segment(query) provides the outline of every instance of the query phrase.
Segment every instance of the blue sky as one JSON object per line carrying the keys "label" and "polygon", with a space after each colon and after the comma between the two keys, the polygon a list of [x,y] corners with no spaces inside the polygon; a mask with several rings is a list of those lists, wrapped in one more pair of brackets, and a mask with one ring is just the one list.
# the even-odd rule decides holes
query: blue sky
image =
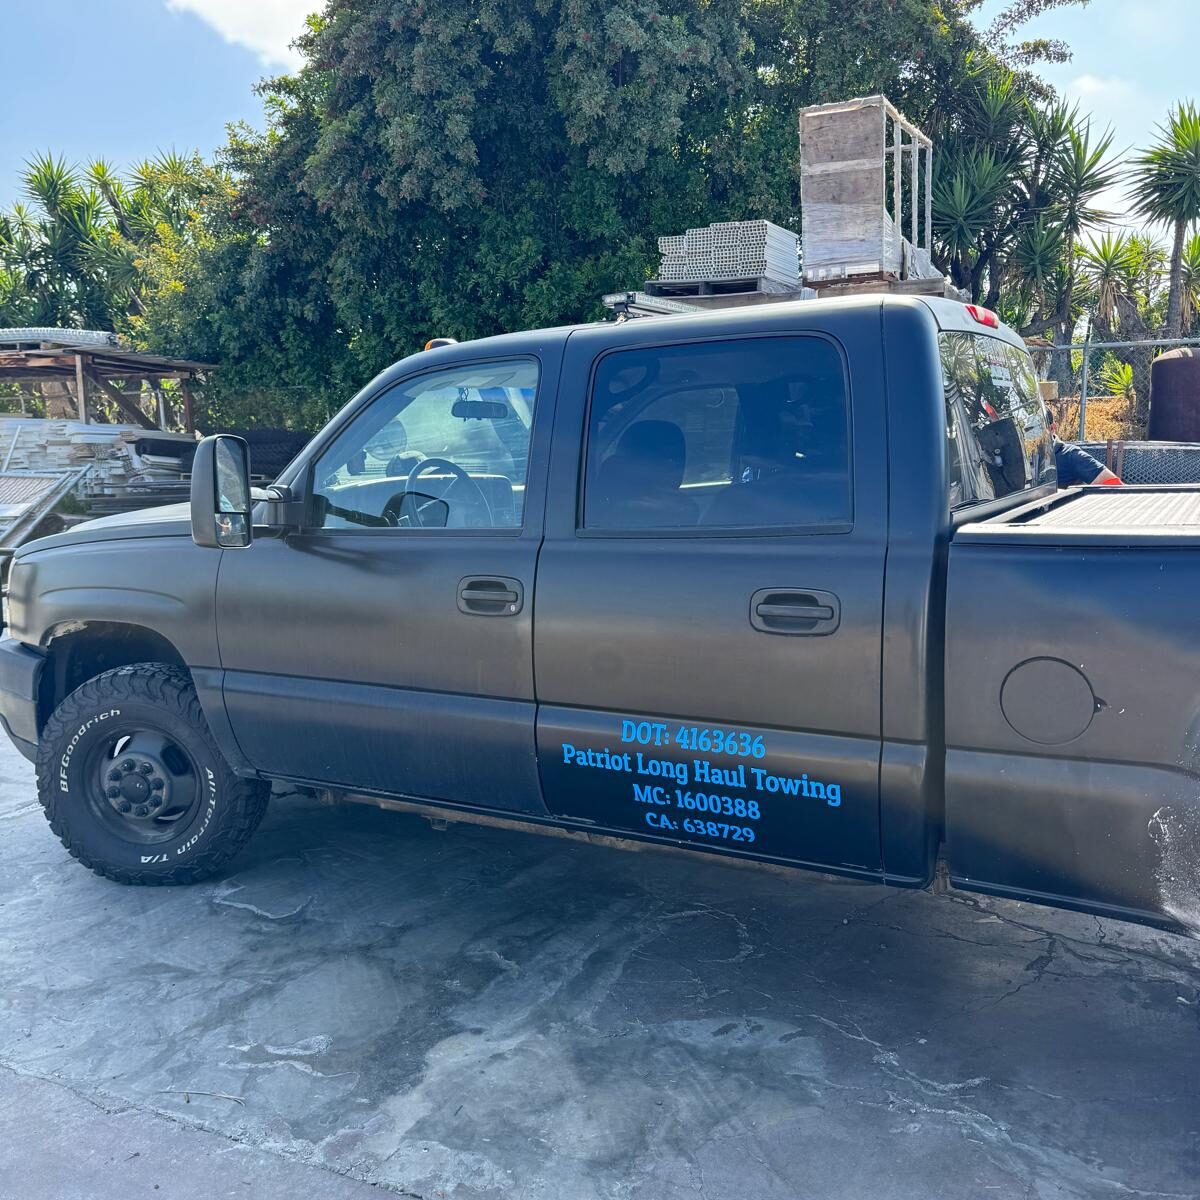
{"label": "blue sky", "polygon": [[[299,31],[309,0],[218,0],[170,4],[165,0],[0,0],[6,103],[0,111],[0,208],[19,198],[19,171],[32,153],[51,150],[79,163],[102,156],[121,169],[163,149],[211,151],[223,143],[226,123],[242,119],[261,125],[262,105],[252,90],[259,78],[285,68],[288,59],[287,42]],[[238,10],[257,11],[260,20],[238,23]]]}
{"label": "blue sky", "polygon": [[[161,149],[211,151],[222,143],[227,121],[261,122],[261,104],[251,89],[258,79],[296,63],[288,44],[317,0],[11,0],[0,0],[0,26],[4,30],[6,111],[0,112],[0,208],[19,198],[18,172],[29,155],[49,148],[75,162],[102,155],[121,169]],[[1050,12],[1028,26],[1027,34],[1063,38],[1075,49],[1073,62],[1043,68],[1045,77],[1116,131],[1118,147],[1143,146],[1174,101],[1188,97],[1200,100],[1195,58],[1200,41],[1200,0],[1092,0],[1091,6]],[[1003,0],[985,0],[978,19],[985,24],[1003,5]]]}
{"label": "blue sky", "polygon": [[[1041,67],[1040,74],[1092,116],[1100,127],[1112,126],[1117,150],[1138,149],[1149,143],[1172,105],[1182,99],[1200,100],[1200,75],[1197,71],[1197,48],[1200,44],[1200,0],[1093,0],[1087,8],[1071,7],[1046,14],[1027,25],[1023,37],[1051,37],[1065,40],[1074,50],[1072,62]],[[985,25],[1005,4],[999,0],[984,0],[978,23]],[[1116,194],[1107,198],[1110,209],[1124,208],[1124,197]]]}

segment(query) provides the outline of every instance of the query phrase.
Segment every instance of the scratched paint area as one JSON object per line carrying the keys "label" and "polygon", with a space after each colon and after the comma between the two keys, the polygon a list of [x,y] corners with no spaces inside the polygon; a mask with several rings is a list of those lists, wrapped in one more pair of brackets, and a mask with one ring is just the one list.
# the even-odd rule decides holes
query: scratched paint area
{"label": "scratched paint area", "polygon": [[1157,809],[1148,825],[1149,833],[1159,848],[1160,858],[1156,876],[1164,910],[1200,938],[1200,805],[1187,808],[1171,805]]}
{"label": "scratched paint area", "polygon": [[106,1106],[125,1105],[426,1200],[626,1200],[965,1197],[1199,1196],[1200,942],[1014,903],[893,893],[799,875],[761,874],[701,859],[632,853],[467,826],[436,833],[418,818],[282,798],[232,875],[184,889],[124,889],[80,871],[52,837],[10,757],[0,761],[0,825],[6,844],[0,879],[0,1068],[55,1080]]}

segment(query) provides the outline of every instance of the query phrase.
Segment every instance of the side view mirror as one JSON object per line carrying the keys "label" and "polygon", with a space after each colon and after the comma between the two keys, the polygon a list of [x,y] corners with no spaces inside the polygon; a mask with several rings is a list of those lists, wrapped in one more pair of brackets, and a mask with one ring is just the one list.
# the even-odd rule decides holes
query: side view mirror
{"label": "side view mirror", "polygon": [[247,443],[241,438],[231,435],[213,435],[202,440],[198,445],[193,463],[190,492],[192,538],[196,545],[213,548],[244,548],[250,545],[252,537],[251,509],[253,504],[250,485],[249,454]]}

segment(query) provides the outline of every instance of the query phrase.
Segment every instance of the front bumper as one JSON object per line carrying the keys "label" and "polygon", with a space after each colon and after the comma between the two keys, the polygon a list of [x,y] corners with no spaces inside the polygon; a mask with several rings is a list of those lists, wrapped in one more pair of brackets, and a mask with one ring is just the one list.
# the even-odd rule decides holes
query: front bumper
{"label": "front bumper", "polygon": [[0,725],[23,755],[32,762],[35,756],[38,737],[37,701],[41,672],[45,663],[43,655],[12,638],[0,638]]}

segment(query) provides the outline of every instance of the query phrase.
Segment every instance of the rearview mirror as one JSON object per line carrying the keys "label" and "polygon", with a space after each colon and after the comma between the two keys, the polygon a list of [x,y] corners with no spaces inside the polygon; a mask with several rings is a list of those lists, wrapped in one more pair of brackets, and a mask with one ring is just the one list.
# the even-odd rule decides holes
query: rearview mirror
{"label": "rearview mirror", "polygon": [[451,413],[453,417],[468,420],[506,420],[510,414],[510,410],[507,404],[497,401],[472,400],[460,399],[452,404]]}
{"label": "rearview mirror", "polygon": [[213,435],[202,440],[198,445],[193,463],[190,492],[192,539],[198,545],[211,548],[244,548],[250,545],[252,537],[249,455],[247,444],[243,439],[230,435]]}

